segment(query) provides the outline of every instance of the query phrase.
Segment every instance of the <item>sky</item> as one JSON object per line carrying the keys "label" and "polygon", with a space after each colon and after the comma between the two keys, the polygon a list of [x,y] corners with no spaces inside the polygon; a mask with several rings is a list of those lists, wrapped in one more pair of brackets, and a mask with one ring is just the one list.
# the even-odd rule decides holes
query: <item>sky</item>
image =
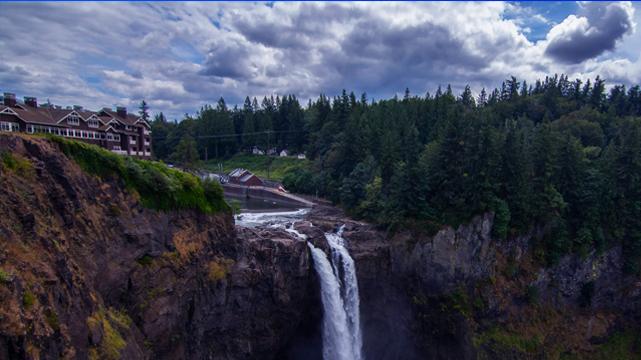
{"label": "sky", "polygon": [[170,3],[113,2],[105,3],[3,3],[0,11],[0,92],[14,92],[18,97],[35,96],[40,103],[48,101],[58,105],[81,105],[91,109],[120,105],[134,110],[144,98],[154,113],[162,111],[171,119],[181,119],[185,113],[194,114],[203,104],[213,104],[222,96],[230,105],[243,103],[245,97],[294,94],[303,102],[320,94],[337,95],[344,89],[376,99],[388,98],[409,89],[412,94],[423,95],[449,83],[458,92],[468,83],[476,93],[483,88],[494,88],[511,75],[529,82],[557,73],[584,80],[599,75],[609,84],[641,84],[641,3],[619,2],[505,2],[467,3],[463,2],[375,3],[348,2]]}

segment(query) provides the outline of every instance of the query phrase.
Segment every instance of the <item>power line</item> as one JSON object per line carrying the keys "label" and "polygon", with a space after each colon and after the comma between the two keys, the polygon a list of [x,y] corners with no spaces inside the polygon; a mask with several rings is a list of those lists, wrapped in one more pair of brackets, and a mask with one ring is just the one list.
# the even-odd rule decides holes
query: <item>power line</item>
{"label": "power line", "polygon": [[[269,135],[273,134],[296,133],[307,133],[307,130],[291,130],[271,131],[266,131],[255,132],[241,133],[229,133],[225,134],[205,135],[196,135],[195,138],[198,139],[226,138],[231,137],[245,136],[254,135]],[[166,139],[167,136],[162,137],[158,137],[154,136],[152,131],[152,140],[161,139]]]}

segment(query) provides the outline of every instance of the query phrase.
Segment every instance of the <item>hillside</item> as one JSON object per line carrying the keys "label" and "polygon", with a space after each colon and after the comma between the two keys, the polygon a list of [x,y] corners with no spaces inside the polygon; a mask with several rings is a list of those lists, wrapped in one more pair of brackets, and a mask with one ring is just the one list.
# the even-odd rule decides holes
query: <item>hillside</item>
{"label": "hillside", "polygon": [[259,155],[244,154],[240,153],[226,159],[213,159],[204,163],[204,168],[210,171],[219,172],[218,164],[222,164],[224,174],[228,173],[237,168],[245,168],[262,178],[281,182],[287,173],[300,169],[309,169],[312,163],[307,160],[290,157],[274,157]]}
{"label": "hillside", "polygon": [[[3,191],[0,203],[0,359],[142,359],[227,358],[246,359],[269,358],[284,345],[298,325],[309,298],[309,270],[306,246],[276,232],[267,237],[234,229],[232,217],[218,192],[203,190],[202,184],[187,174],[171,171],[157,164],[137,161],[133,163],[83,144],[19,135],[0,134],[0,185]],[[151,188],[144,180],[148,175],[155,180],[150,184],[167,183],[165,190]]]}

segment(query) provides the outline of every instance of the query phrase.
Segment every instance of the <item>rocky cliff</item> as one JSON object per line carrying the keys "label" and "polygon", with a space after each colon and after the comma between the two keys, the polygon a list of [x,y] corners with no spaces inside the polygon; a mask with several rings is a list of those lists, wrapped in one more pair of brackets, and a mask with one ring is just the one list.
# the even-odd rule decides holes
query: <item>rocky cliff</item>
{"label": "rocky cliff", "polygon": [[[621,267],[620,248],[613,248],[599,254],[565,256],[556,266],[544,267],[530,247],[539,238],[537,232],[506,240],[492,239],[493,215],[485,214],[455,229],[447,227],[430,236],[420,232],[403,230],[390,235],[367,224],[348,221],[344,234],[357,265],[361,302],[365,354],[371,359],[426,359],[563,358],[637,358],[641,351],[641,277],[624,274]],[[339,213],[328,211],[310,216],[313,222],[330,229],[346,219]]]}
{"label": "rocky cliff", "polygon": [[306,244],[283,233],[235,229],[230,213],[205,214],[192,210],[162,212],[143,207],[135,191],[126,190],[119,179],[104,180],[86,173],[50,140],[25,136],[0,135],[0,189],[0,355],[0,359],[115,359],[119,358],[136,359],[252,359],[271,358],[288,344],[300,328],[306,310],[316,293]]}
{"label": "rocky cliff", "polygon": [[[0,134],[0,359],[275,359],[320,359],[320,307],[317,283],[306,244],[282,229],[235,229],[230,213],[223,212],[208,214],[195,210],[159,211],[144,207],[139,194],[117,178],[102,179],[87,173],[48,139]],[[295,226],[318,247],[327,248],[323,234],[346,224],[344,235],[358,271],[365,355],[367,359],[578,358],[633,358],[641,352],[641,278],[623,274],[618,247],[600,253],[566,256],[554,267],[543,267],[531,246],[541,235],[536,232],[505,240],[492,239],[493,214],[482,215],[457,228],[445,228],[433,235],[410,229],[390,233],[350,219],[335,208],[320,206]]]}

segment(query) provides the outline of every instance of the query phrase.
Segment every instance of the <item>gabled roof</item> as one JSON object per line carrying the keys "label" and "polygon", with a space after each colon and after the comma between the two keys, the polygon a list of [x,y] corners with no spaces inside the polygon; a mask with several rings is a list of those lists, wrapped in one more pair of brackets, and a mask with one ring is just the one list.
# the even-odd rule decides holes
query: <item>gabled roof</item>
{"label": "gabled roof", "polygon": [[240,180],[241,182],[245,182],[252,178],[252,177],[256,177],[255,176],[253,173],[249,173],[249,172],[245,174]]}
{"label": "gabled roof", "polygon": [[131,114],[128,113],[127,115],[123,117],[119,115],[116,111],[105,109],[103,109],[99,111],[99,113],[104,114],[108,116],[112,119],[114,119],[120,122],[125,125],[135,125],[139,118],[138,116]]}
{"label": "gabled roof", "polygon": [[229,174],[230,177],[240,177],[248,173],[248,171],[242,168],[238,168],[236,169],[235,169],[231,172]]}
{"label": "gabled roof", "polygon": [[83,121],[85,120],[78,111],[69,109],[49,109],[49,112],[56,122],[59,123],[61,122],[71,115],[75,115],[82,119]]}

